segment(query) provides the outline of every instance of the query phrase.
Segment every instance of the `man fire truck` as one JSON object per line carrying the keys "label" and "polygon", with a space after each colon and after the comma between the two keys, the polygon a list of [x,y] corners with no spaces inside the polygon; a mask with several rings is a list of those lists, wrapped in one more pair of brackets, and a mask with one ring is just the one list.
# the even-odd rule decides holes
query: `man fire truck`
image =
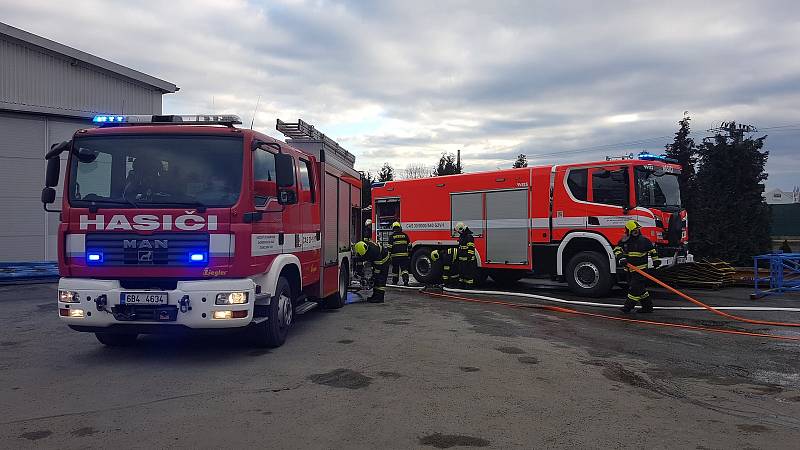
{"label": "man fire truck", "polygon": [[390,232],[390,225],[397,220],[402,224],[412,243],[411,273],[421,282],[437,282],[440,276],[431,263],[430,252],[458,245],[455,224],[462,222],[473,231],[481,277],[490,277],[499,285],[514,283],[530,271],[566,281],[574,293],[597,297],[606,295],[623,271],[618,269],[612,247],[621,239],[626,221],[635,220],[642,225],[642,233],[655,244],[662,267],[693,260],[687,249],[687,215],[681,204],[678,177],[681,168],[656,155],[640,154],[638,159],[622,159],[562,165],[552,165],[380,183],[373,185],[373,219],[377,239],[384,241]]}
{"label": "man fire truck", "polygon": [[212,329],[249,327],[257,344],[279,347],[285,340],[295,314],[302,314],[321,304],[335,309],[344,305],[350,280],[351,243],[361,238],[360,174],[353,169],[354,156],[305,122],[277,122],[277,127],[288,139],[285,143],[255,131],[235,127],[241,119],[228,115],[184,116],[141,116],[105,115],[93,118],[97,128],[78,130],[71,140],[54,146],[47,156],[46,186],[41,194],[46,211],[55,200],[62,153],[67,157],[58,236],[60,278],[58,296],[59,317],[74,330],[92,332],[106,346],[133,344],[138,334],[162,332],[179,328]]}

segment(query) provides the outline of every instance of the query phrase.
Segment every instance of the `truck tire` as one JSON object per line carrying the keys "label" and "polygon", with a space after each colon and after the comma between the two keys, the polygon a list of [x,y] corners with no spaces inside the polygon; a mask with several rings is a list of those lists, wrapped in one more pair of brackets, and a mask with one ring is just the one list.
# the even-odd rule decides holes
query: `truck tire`
{"label": "truck tire", "polygon": [[440,281],[441,277],[440,271],[435,268],[433,264],[430,256],[433,249],[429,247],[419,247],[412,253],[410,272],[417,281],[424,284],[430,284]]}
{"label": "truck tire", "polygon": [[99,342],[106,346],[113,347],[121,347],[134,345],[138,337],[138,334],[132,333],[122,333],[100,332],[96,332],[95,336]]}
{"label": "truck tire", "polygon": [[344,306],[346,303],[350,282],[349,263],[344,259],[339,269],[339,274],[338,289],[336,293],[324,299],[323,306],[328,309],[338,309]]}
{"label": "truck tire", "polygon": [[501,287],[512,286],[518,282],[519,280],[523,278],[526,272],[524,270],[506,269],[494,269],[489,272],[489,275],[496,284]]}
{"label": "truck tire", "polygon": [[603,254],[592,251],[583,251],[573,256],[568,262],[564,276],[572,292],[578,295],[588,297],[602,297],[607,295],[612,287],[613,281],[609,266],[608,258]]}
{"label": "truck tire", "polygon": [[253,330],[255,344],[260,347],[267,347],[271,348],[280,347],[285,341],[292,324],[293,318],[293,303],[294,297],[292,293],[291,287],[287,279],[282,276],[278,280],[276,287],[275,294],[271,299],[267,311],[267,320],[256,325]]}

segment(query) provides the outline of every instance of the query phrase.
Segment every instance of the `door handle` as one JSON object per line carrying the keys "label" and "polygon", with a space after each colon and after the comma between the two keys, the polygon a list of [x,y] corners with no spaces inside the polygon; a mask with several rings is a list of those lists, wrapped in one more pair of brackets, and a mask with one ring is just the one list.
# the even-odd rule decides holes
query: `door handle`
{"label": "door handle", "polygon": [[589,216],[588,219],[588,225],[593,225],[598,226],[600,225],[598,217],[593,216]]}

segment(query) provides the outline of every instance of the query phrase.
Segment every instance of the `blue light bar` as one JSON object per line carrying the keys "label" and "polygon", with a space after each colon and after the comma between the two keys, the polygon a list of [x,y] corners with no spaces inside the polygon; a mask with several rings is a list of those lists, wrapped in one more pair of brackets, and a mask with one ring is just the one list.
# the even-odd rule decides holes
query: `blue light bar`
{"label": "blue light bar", "polygon": [[98,124],[113,123],[121,123],[125,122],[125,116],[117,115],[95,115],[91,122]]}
{"label": "blue light bar", "polygon": [[104,259],[104,257],[103,252],[97,251],[90,251],[86,253],[86,259],[88,263],[94,263],[92,264],[102,263]]}
{"label": "blue light bar", "polygon": [[661,155],[657,155],[645,152],[642,152],[638,154],[637,158],[641,160],[656,161],[660,161],[670,163],[678,163],[678,161],[674,159]]}

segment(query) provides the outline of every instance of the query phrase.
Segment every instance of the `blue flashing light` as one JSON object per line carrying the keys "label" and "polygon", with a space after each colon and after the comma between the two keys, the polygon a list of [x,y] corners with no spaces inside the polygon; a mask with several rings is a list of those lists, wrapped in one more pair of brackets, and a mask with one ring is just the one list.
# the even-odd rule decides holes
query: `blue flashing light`
{"label": "blue flashing light", "polygon": [[203,252],[191,252],[189,256],[190,261],[193,262],[206,262],[207,260],[207,253]]}
{"label": "blue flashing light", "polygon": [[646,152],[638,153],[638,159],[642,160],[655,161],[660,161],[670,163],[677,163],[678,161],[667,157],[662,155],[657,155]]}
{"label": "blue flashing light", "polygon": [[97,115],[93,117],[92,122],[97,124],[116,123],[121,123],[125,122],[125,116],[111,115]]}
{"label": "blue flashing light", "polygon": [[104,257],[103,252],[99,251],[88,251],[86,254],[86,259],[88,263],[92,264],[96,264],[103,263]]}

